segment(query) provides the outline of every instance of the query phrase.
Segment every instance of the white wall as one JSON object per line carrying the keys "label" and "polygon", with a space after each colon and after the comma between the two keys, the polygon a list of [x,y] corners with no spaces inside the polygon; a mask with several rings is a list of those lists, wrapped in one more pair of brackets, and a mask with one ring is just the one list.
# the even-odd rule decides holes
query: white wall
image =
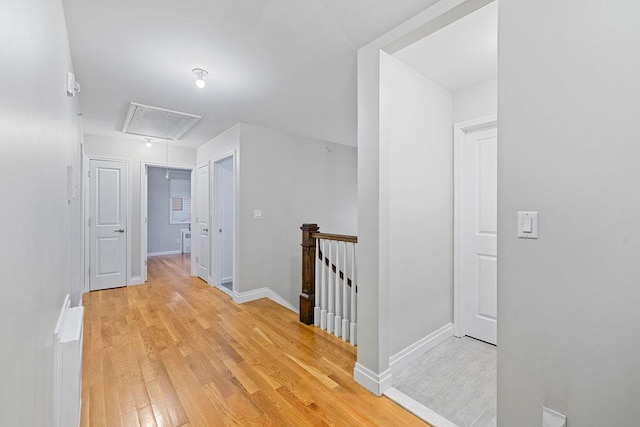
{"label": "white wall", "polygon": [[[148,196],[147,213],[148,221],[147,225],[148,229],[147,238],[147,253],[150,254],[170,252],[181,252],[181,230],[190,228],[188,223],[180,224],[170,224],[170,203],[169,180],[166,179],[166,168],[149,167],[148,172],[148,187],[147,192]],[[191,171],[186,171],[170,169],[171,177],[176,178],[183,179],[190,182],[191,178]]]}
{"label": "white wall", "polygon": [[238,124],[217,136],[207,143],[201,146],[197,150],[197,165],[201,166],[210,161],[214,162],[223,158],[239,149],[240,128],[240,124]]}
{"label": "white wall", "polygon": [[381,150],[388,154],[388,174],[390,196],[384,209],[389,211],[389,240],[380,243],[389,247],[389,349],[392,356],[453,321],[453,176],[452,93],[384,52],[381,58],[380,82],[381,86]]}
{"label": "white wall", "polygon": [[[341,234],[356,234],[356,148],[303,137],[271,129],[242,124],[240,128],[241,173],[240,210],[239,214],[241,255],[240,266],[243,276],[240,291],[269,287],[295,307],[298,307],[301,288],[301,233],[300,228],[303,223],[317,223],[322,231]],[[253,220],[253,209],[263,209],[263,220]]]}
{"label": "white wall", "polygon": [[69,204],[67,198],[67,165],[75,167],[77,183],[80,179],[81,133],[77,98],[66,96],[66,73],[73,70],[61,1],[52,0],[22,0],[3,2],[0,8],[0,94],[0,157],[2,208],[0,218],[4,224],[0,249],[0,267],[4,295],[0,300],[0,379],[0,426],[50,426],[53,422],[53,334],[65,294],[72,293],[77,303],[80,294],[81,210],[79,198]]}
{"label": "white wall", "polygon": [[[303,137],[276,130],[243,124],[239,124],[198,149],[198,164],[218,160],[236,148],[236,173],[239,178],[237,197],[238,205],[236,228],[237,237],[235,290],[240,293],[265,287],[269,287],[293,306],[298,307],[301,284],[301,235],[300,226],[304,223],[317,222],[323,231],[344,234],[356,234],[356,150],[351,147]],[[253,219],[253,210],[263,210],[263,219],[257,220]]]}
{"label": "white wall", "polygon": [[[636,426],[640,417],[640,384],[638,380],[640,347],[640,227],[640,148],[638,128],[640,108],[640,2],[610,1],[500,0],[499,60],[499,194],[498,335],[498,425],[539,426],[543,404],[567,415],[569,426]],[[516,213],[520,210],[539,211],[539,240],[516,239]]]}
{"label": "white wall", "polygon": [[[141,163],[146,162],[156,163],[160,165],[165,164],[165,147],[163,142],[154,143],[151,148],[147,148],[144,141],[138,141],[127,138],[114,138],[91,135],[85,135],[85,153],[87,157],[98,157],[122,159],[129,160],[130,189],[132,210],[129,214],[132,219],[131,223],[132,227],[130,235],[131,243],[131,274],[134,279],[141,276],[140,266],[141,236],[140,224],[141,206],[140,194],[141,186]],[[169,164],[194,167],[196,158],[196,150],[191,148],[178,146],[179,142],[169,144]]]}
{"label": "white wall", "polygon": [[358,234],[359,244],[358,271],[360,284],[358,302],[358,359],[354,379],[374,393],[379,394],[391,385],[391,374],[389,369],[390,347],[390,314],[389,310],[390,280],[390,257],[389,246],[391,231],[390,201],[392,196],[390,190],[390,153],[388,144],[382,144],[381,107],[380,65],[383,52],[393,53],[483,5],[485,1],[476,1],[464,4],[464,0],[442,0],[372,42],[358,51]]}
{"label": "white wall", "polygon": [[497,114],[497,79],[493,79],[456,91],[453,95],[453,123],[457,123]]}

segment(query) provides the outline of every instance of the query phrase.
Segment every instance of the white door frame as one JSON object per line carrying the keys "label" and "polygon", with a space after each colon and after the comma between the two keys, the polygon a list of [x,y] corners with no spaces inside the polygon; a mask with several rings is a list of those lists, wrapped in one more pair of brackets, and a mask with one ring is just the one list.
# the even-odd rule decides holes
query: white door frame
{"label": "white door frame", "polygon": [[[219,230],[219,220],[215,204],[218,200],[218,188],[216,179],[220,162],[231,158],[233,165],[233,184],[234,194],[233,203],[234,207],[233,218],[232,254],[233,258],[232,263],[232,269],[233,281],[232,286],[233,292],[238,292],[237,281],[238,268],[237,263],[238,258],[237,253],[237,242],[239,218],[238,201],[238,167],[236,149],[213,161],[213,171],[209,170],[212,176],[212,190],[213,198],[210,204],[212,221],[211,223],[212,229]],[[226,292],[227,288],[223,287],[221,281],[221,258],[219,255],[219,233],[215,231],[216,238],[211,240],[212,245],[211,258],[211,269],[214,270],[213,277],[213,284],[219,288]]]}
{"label": "white door frame", "polygon": [[[142,283],[147,282],[147,256],[148,232],[147,228],[148,210],[148,178],[147,173],[148,167],[154,167],[185,170],[191,171],[191,187],[192,209],[192,216],[194,212],[193,205],[195,187],[194,178],[194,166],[179,164],[142,161],[140,169],[140,234],[141,238],[140,247],[140,268]],[[191,264],[191,270],[193,276],[194,268],[194,262],[192,257]]]}
{"label": "white door frame", "polygon": [[131,253],[131,209],[132,205],[131,182],[131,161],[128,159],[89,155],[85,157],[85,161],[83,165],[84,189],[83,217],[84,225],[84,263],[83,261],[84,280],[83,293],[90,293],[90,276],[89,269],[91,266],[91,258],[90,254],[91,242],[90,243],[91,235],[89,221],[91,214],[91,200],[90,165],[92,160],[101,161],[123,162],[127,164],[127,178],[128,182],[127,195],[127,206],[126,225],[127,229],[126,236],[126,243],[127,253],[126,266],[127,276],[126,280],[127,286],[132,283],[130,255]]}
{"label": "white door frame", "polygon": [[454,138],[453,143],[454,147],[454,276],[453,280],[454,284],[454,336],[458,337],[462,337],[466,335],[465,319],[465,302],[463,284],[461,283],[462,277],[462,256],[463,234],[462,232],[465,219],[462,212],[462,189],[463,175],[461,157],[462,151],[461,146],[465,139],[467,133],[486,128],[497,127],[497,115],[493,115],[454,124]]}

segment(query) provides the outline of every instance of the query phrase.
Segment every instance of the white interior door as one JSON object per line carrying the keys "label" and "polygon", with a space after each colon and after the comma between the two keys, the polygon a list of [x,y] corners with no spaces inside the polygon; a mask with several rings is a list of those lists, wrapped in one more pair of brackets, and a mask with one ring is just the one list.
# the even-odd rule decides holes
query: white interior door
{"label": "white interior door", "polygon": [[196,178],[196,232],[197,236],[196,249],[196,263],[197,275],[205,281],[209,281],[210,271],[209,265],[210,261],[209,218],[210,209],[209,196],[210,192],[209,169],[209,164],[198,167]]}
{"label": "white interior door", "polygon": [[461,147],[462,187],[462,287],[465,294],[465,333],[470,336],[497,345],[497,129],[492,127],[467,132]]}
{"label": "white interior door", "polygon": [[234,157],[230,156],[215,163],[215,195],[216,223],[217,235],[215,252],[214,252],[216,260],[215,265],[218,271],[217,279],[219,284],[229,283],[233,283],[233,255],[234,211]]}
{"label": "white interior door", "polygon": [[90,291],[125,286],[127,282],[127,200],[128,176],[127,163],[118,161],[105,161],[91,160],[90,165],[90,239],[91,243],[90,252]]}

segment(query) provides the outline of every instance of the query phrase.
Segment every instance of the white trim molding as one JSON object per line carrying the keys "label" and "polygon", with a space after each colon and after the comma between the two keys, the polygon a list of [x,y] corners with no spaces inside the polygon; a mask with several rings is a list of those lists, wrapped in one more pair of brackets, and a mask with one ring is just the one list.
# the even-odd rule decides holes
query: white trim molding
{"label": "white trim molding", "polygon": [[354,380],[368,390],[378,396],[380,396],[392,386],[392,374],[391,369],[387,369],[380,374],[377,374],[364,366],[356,362],[354,370]]}
{"label": "white trim molding", "polygon": [[[82,265],[83,271],[83,293],[87,293],[90,292],[90,248],[91,244],[90,239],[90,228],[88,224],[88,220],[90,216],[90,180],[89,175],[91,158],[85,154],[83,158],[82,192],[82,204],[83,208],[82,217],[83,224],[82,228],[83,240],[83,261]],[[83,145],[83,152],[84,150],[84,143]]]}
{"label": "white trim molding", "polygon": [[427,407],[423,405],[407,395],[392,387],[384,392],[385,396],[430,425],[434,427],[458,427],[456,424],[448,420]]}
{"label": "white trim molding", "polygon": [[227,288],[221,285],[214,286],[233,298],[233,301],[238,304],[241,304],[264,298],[267,298],[296,313],[300,311],[271,289],[267,287],[265,287],[254,290],[243,292],[231,291]]}
{"label": "white trim molding", "polygon": [[128,286],[133,286],[140,285],[145,283],[145,280],[141,277],[143,276],[133,276],[135,277],[131,277],[127,285]]}
{"label": "white trim molding", "polygon": [[150,253],[147,254],[147,257],[162,256],[169,255],[173,255],[182,254],[182,251],[180,250],[174,250],[172,251],[166,251]]}
{"label": "white trim molding", "polygon": [[443,342],[453,336],[453,331],[454,327],[453,323],[449,323],[444,326],[414,343],[390,357],[389,362],[390,370],[394,373],[396,373],[403,368]]}
{"label": "white trim molding", "polygon": [[235,300],[233,301],[237,303],[236,299],[234,297],[234,292],[226,287],[221,285],[222,284],[217,284],[212,286],[220,290],[224,293],[231,297],[231,298]]}

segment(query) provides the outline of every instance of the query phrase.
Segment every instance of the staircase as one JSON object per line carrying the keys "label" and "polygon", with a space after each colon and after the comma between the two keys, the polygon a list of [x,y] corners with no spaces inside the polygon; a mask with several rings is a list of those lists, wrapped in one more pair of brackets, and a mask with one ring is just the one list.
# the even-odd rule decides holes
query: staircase
{"label": "staircase", "polygon": [[357,236],[321,233],[317,224],[303,224],[301,228],[302,232],[302,291],[300,297],[300,321],[305,324],[315,326],[347,341],[353,345],[357,345],[357,307],[356,252]]}

